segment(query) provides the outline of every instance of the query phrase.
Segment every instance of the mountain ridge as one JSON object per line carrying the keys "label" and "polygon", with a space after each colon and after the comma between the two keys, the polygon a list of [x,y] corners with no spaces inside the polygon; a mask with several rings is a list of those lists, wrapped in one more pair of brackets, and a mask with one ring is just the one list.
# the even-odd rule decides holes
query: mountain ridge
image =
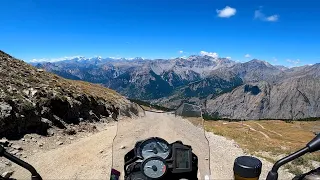
{"label": "mountain ridge", "polygon": [[[254,59],[242,63],[233,61],[226,58],[217,58],[209,56],[199,56],[195,55],[187,58],[163,59],[150,60],[146,59],[126,60],[109,60],[104,62],[94,63],[90,62],[86,63],[63,62],[38,64],[37,68],[43,68],[49,71],[55,71],[65,77],[71,76],[79,79],[101,84],[114,90],[130,98],[143,100],[169,108],[174,109],[178,107],[181,103],[192,103],[202,106],[206,112],[212,115],[218,112],[223,118],[238,118],[236,115],[225,114],[225,111],[232,112],[238,112],[232,110],[226,105],[236,103],[240,96],[247,97],[252,100],[246,102],[248,109],[243,106],[239,106],[242,112],[246,112],[249,109],[254,115],[243,113],[239,118],[270,118],[271,116],[267,113],[255,109],[259,106],[250,107],[251,104],[258,103],[262,109],[266,108],[273,111],[267,104],[250,101],[265,101],[270,96],[268,89],[276,88],[282,88],[271,92],[285,97],[285,91],[290,94],[291,99],[301,98],[290,93],[296,93],[297,91],[290,92],[288,88],[281,85],[285,84],[290,87],[290,83],[293,84],[303,78],[316,82],[320,76],[320,64],[289,68],[281,66],[275,66],[265,61]],[[302,118],[318,116],[312,112],[303,112],[304,115],[300,115],[288,116],[290,111],[287,106],[284,106],[287,112],[283,115],[278,112],[274,112],[275,115],[279,114],[279,118]],[[246,95],[248,92],[242,90],[236,91],[239,96],[238,98],[228,97],[233,93],[238,89],[246,89],[249,91],[258,87],[256,84],[266,84],[258,89],[262,91],[255,95],[263,99],[256,98]],[[298,91],[308,95],[316,98],[315,92],[304,93],[305,87]],[[221,100],[221,96],[230,98],[228,102]],[[224,103],[225,107],[219,105],[220,109],[213,108],[219,104]],[[282,99],[286,105],[291,103]],[[273,105],[280,107],[277,103]],[[263,92],[267,96],[261,95]]]}

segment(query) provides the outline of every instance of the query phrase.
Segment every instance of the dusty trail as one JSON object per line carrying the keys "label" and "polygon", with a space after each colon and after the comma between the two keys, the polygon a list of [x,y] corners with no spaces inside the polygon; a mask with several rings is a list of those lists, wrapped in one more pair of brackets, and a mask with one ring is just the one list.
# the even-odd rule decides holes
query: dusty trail
{"label": "dusty trail", "polygon": [[270,132],[282,137],[283,135],[272,130],[267,129],[263,126],[257,122],[253,122],[262,128],[263,129]]}
{"label": "dusty trail", "polygon": [[[117,127],[115,126],[108,126],[107,129],[78,141],[69,145],[40,154],[35,155],[27,158],[27,161],[31,163],[45,179],[109,179],[109,175],[112,159],[112,141],[117,131]],[[164,138],[170,143],[176,140],[182,140],[183,143],[192,146],[194,153],[199,157],[199,168],[201,172],[207,172],[209,163],[209,151],[208,144],[205,138],[204,133],[200,128],[195,126],[188,121],[170,114],[163,114],[147,112],[145,117],[133,119],[126,119],[118,122],[118,133],[113,147],[114,153],[114,167],[121,170],[123,167],[123,158],[125,153],[134,146],[135,142],[152,136],[158,136]],[[233,179],[233,173],[232,168],[234,159],[238,156],[244,155],[244,152],[232,141],[220,136],[215,135],[211,133],[205,133],[208,138],[211,152],[210,156],[211,168],[211,179]],[[17,169],[14,177],[21,179],[29,179],[29,173],[21,169]],[[263,161],[263,170],[261,179],[265,179],[267,172],[272,166],[270,162]],[[285,172],[280,172],[280,179],[287,179],[293,176]]]}
{"label": "dusty trail", "polygon": [[[40,175],[45,179],[109,179],[109,173],[111,166],[112,152],[111,154],[112,144],[112,140],[115,135],[116,129],[116,125],[110,126],[105,130],[90,136],[82,139],[69,145],[63,146],[60,148],[51,150],[47,152],[35,155],[27,159],[26,161],[33,165],[37,170]],[[30,173],[21,168],[17,168],[14,177],[18,179],[30,179]]]}

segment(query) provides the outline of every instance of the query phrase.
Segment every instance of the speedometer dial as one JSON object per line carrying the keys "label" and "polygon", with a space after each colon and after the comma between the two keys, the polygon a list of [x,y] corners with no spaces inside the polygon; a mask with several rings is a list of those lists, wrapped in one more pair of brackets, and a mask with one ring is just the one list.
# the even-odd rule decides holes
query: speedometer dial
{"label": "speedometer dial", "polygon": [[148,177],[152,179],[158,179],[164,176],[167,170],[167,168],[166,164],[163,159],[157,157],[154,157],[147,159],[143,162],[142,166],[143,174]]}
{"label": "speedometer dial", "polygon": [[154,138],[147,140],[142,143],[140,149],[141,147],[141,154],[144,159],[151,157],[157,156],[162,158],[165,159],[170,155],[170,149],[168,144],[165,140],[158,138]]}

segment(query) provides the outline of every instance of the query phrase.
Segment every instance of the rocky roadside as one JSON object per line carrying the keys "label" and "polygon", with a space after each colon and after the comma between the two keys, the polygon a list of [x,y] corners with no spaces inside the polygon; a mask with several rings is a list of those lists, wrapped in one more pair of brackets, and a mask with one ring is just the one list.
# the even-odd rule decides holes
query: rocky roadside
{"label": "rocky roadside", "polygon": [[41,69],[37,69],[28,64],[9,55],[4,52],[0,51],[0,138],[5,137],[9,139],[20,139],[26,134],[34,133],[42,135],[48,135],[47,130],[53,127],[57,127],[61,129],[67,129],[71,126],[87,122],[99,122],[104,119],[111,118],[116,119],[120,115],[129,116],[141,114],[143,110],[116,92],[100,85],[88,83],[80,81],[74,81],[65,79]]}
{"label": "rocky roadside", "polygon": [[[0,145],[5,146],[6,151],[15,156],[23,160],[27,161],[27,158],[34,155],[38,153],[42,153],[58,148],[69,145],[82,139],[92,135],[96,133],[107,129],[107,126],[113,126],[117,123],[109,118],[109,121],[106,121],[98,123],[81,123],[72,127],[73,128],[66,129],[52,128],[48,129],[48,135],[44,136],[36,134],[28,134],[24,135],[22,139],[16,140],[9,140],[5,138],[0,139]],[[17,165],[8,160],[4,158],[0,158],[0,175],[7,178],[11,177],[15,172]]]}

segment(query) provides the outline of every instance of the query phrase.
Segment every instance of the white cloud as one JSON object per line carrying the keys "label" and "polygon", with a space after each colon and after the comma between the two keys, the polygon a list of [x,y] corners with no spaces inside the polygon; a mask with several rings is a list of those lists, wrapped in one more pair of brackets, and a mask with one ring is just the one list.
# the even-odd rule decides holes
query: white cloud
{"label": "white cloud", "polygon": [[226,57],[226,59],[233,59],[230,57]]}
{"label": "white cloud", "polygon": [[199,53],[203,56],[209,56],[214,58],[218,58],[218,54],[215,52],[210,52],[202,51]]}
{"label": "white cloud", "polygon": [[279,15],[273,14],[275,15],[267,16],[263,13],[261,7],[260,9],[255,11],[254,16],[255,19],[258,19],[264,21],[275,22],[279,20]]}
{"label": "white cloud", "polygon": [[180,49],[179,54],[183,54],[185,52],[181,50]]}
{"label": "white cloud", "polygon": [[295,60],[287,59],[286,61],[292,64],[293,65],[301,64],[300,63],[300,59]]}
{"label": "white cloud", "polygon": [[273,22],[278,21],[279,17],[278,15],[274,15],[267,17],[266,20],[269,21]]}
{"label": "white cloud", "polygon": [[217,9],[216,11],[218,15],[218,17],[224,18],[228,18],[235,15],[236,13],[236,9],[228,6],[227,6],[223,9],[219,10]]}
{"label": "white cloud", "polygon": [[248,58],[252,57],[251,56],[250,54],[247,54],[243,57]]}
{"label": "white cloud", "polygon": [[42,58],[40,59],[33,59],[29,61],[31,62],[46,62],[50,59]]}

